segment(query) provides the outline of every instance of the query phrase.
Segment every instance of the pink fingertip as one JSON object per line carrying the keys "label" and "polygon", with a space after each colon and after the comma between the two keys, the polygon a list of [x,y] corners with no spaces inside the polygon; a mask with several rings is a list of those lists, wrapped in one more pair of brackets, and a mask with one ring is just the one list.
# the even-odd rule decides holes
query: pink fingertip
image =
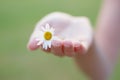
{"label": "pink fingertip", "polygon": [[37,45],[38,42],[34,39],[32,40],[30,40],[27,46],[27,48],[31,51],[35,50],[39,48],[39,45]]}

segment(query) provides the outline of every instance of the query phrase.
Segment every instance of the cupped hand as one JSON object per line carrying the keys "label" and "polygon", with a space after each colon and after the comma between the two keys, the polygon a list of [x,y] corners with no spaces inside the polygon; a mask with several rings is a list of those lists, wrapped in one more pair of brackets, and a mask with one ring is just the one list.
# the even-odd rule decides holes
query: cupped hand
{"label": "cupped hand", "polygon": [[[88,51],[90,44],[91,46],[92,41],[92,37],[93,33],[91,25],[88,18],[86,17],[75,17],[65,13],[57,12],[53,12],[55,13],[52,13],[46,16],[41,20],[38,22],[32,34],[28,43],[28,49],[31,50],[35,50],[39,48],[44,51],[47,52],[55,54],[53,55],[62,56],[70,56],[68,57],[78,56],[82,54],[84,54]],[[59,37],[61,39],[59,40],[53,40],[52,42],[52,46],[46,50],[41,46],[43,45],[37,45],[38,41],[35,38],[36,31],[40,29],[42,25],[43,26],[46,26],[44,25],[48,24],[52,27],[55,28],[55,36]]]}

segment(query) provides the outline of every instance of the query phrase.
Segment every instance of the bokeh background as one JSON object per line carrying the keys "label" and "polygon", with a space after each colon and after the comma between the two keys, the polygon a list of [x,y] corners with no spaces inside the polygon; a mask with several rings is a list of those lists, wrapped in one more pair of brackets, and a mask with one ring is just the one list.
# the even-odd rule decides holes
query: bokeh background
{"label": "bokeh background", "polygon": [[[101,0],[0,0],[0,80],[87,80],[87,78],[80,69],[80,71],[79,71],[76,66],[73,59],[65,57],[64,58],[60,58],[50,54],[47,54],[39,50],[32,52],[28,51],[26,47],[29,38],[34,28],[36,23],[44,16],[49,13],[56,11],[61,11],[69,13],[76,16],[85,16],[89,17],[91,21],[93,26],[95,26],[95,25],[100,7],[101,3]],[[119,80],[120,78],[119,74],[120,72],[120,63],[118,63],[111,78],[111,80]]]}

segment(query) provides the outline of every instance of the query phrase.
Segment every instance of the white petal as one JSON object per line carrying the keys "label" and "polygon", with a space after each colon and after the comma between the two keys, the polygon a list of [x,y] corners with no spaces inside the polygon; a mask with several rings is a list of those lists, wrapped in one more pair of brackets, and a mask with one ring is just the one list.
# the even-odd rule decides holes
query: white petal
{"label": "white petal", "polygon": [[44,49],[47,50],[47,43],[45,41],[44,46],[45,46]]}
{"label": "white petal", "polygon": [[46,29],[49,30],[50,29],[50,25],[48,24],[46,24]]}
{"label": "white petal", "polygon": [[46,41],[43,41],[43,47],[45,50],[46,46]]}
{"label": "white petal", "polygon": [[46,41],[43,41],[43,47],[42,45],[43,49],[47,50],[45,49],[47,49]]}
{"label": "white petal", "polygon": [[44,50],[45,47],[45,43],[43,41],[43,45],[42,46]]}
{"label": "white petal", "polygon": [[51,48],[51,41],[48,45],[49,48]]}
{"label": "white petal", "polygon": [[40,45],[44,42],[42,41],[40,41],[36,44],[39,45]]}
{"label": "white petal", "polygon": [[51,47],[51,41],[47,41],[47,44],[50,49]]}
{"label": "white petal", "polygon": [[41,28],[43,31],[47,31],[46,30],[42,25]]}

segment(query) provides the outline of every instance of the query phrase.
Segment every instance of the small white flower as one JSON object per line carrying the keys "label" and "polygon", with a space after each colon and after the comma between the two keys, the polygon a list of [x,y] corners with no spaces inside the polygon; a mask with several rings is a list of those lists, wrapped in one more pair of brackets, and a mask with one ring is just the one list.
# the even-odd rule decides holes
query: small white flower
{"label": "small white flower", "polygon": [[57,40],[58,38],[54,36],[54,33],[55,29],[49,26],[51,25],[47,24],[46,23],[45,27],[41,26],[41,30],[37,31],[36,36],[36,40],[38,41],[37,45],[38,45],[42,44],[44,49],[47,50],[47,48],[51,48],[51,44],[52,40]]}

